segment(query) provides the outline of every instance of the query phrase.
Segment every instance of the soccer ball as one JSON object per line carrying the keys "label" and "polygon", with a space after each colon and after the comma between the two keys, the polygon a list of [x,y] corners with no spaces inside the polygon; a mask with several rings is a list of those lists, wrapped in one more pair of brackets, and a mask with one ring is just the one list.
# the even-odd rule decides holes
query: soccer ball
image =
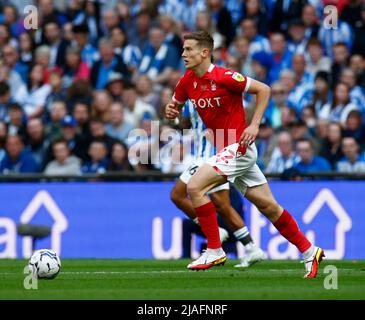
{"label": "soccer ball", "polygon": [[34,252],[28,263],[30,271],[36,277],[40,279],[53,279],[57,276],[60,271],[61,267],[61,263],[59,258],[55,252],[51,250],[47,249],[42,249]]}

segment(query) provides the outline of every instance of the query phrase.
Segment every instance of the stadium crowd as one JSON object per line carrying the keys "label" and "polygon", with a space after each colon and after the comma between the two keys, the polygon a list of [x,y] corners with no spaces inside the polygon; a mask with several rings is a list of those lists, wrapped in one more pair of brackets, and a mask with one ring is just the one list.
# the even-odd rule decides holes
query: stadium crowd
{"label": "stadium crowd", "polygon": [[[171,123],[164,119],[164,107],[172,97],[174,88],[184,71],[181,55],[183,35],[189,31],[208,30],[215,40],[214,61],[216,65],[227,67],[272,86],[272,96],[260,129],[257,141],[259,166],[267,173],[283,173],[295,170],[300,173],[317,172],[365,172],[365,3],[361,0],[227,0],[127,0],[123,1],[73,0],[29,0],[25,1],[10,0],[1,2],[0,17],[0,174],[38,172],[50,175],[63,175],[128,170],[159,170],[166,173],[181,173],[190,163],[192,156],[185,146],[191,143],[191,135],[183,135],[181,124]],[[26,30],[24,8],[25,4],[35,4],[38,10],[38,28]],[[326,20],[325,5],[334,4],[338,11],[336,29],[323,22]],[[245,95],[243,99],[249,122],[254,106],[253,96]],[[137,160],[144,149],[148,155],[147,162]]]}

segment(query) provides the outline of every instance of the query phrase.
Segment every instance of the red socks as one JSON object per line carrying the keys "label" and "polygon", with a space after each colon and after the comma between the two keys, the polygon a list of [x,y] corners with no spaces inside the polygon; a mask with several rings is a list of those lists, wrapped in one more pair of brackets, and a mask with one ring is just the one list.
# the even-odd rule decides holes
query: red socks
{"label": "red socks", "polygon": [[282,236],[286,238],[290,242],[296,246],[302,254],[311,247],[311,243],[309,241],[300,230],[296,222],[289,212],[284,209],[282,214],[275,223],[273,223]]}
{"label": "red socks", "polygon": [[221,248],[221,244],[217,220],[217,216],[215,207],[211,201],[206,204],[199,207],[195,208],[195,212],[203,232],[207,239],[207,248],[212,249],[216,249]]}

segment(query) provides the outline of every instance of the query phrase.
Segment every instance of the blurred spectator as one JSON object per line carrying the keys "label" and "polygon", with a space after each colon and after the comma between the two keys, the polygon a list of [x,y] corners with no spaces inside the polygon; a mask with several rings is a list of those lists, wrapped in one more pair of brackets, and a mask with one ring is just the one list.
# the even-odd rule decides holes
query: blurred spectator
{"label": "blurred spectator", "polygon": [[179,35],[179,28],[177,24],[172,18],[171,16],[165,15],[160,15],[159,18],[159,24],[162,30],[164,31],[165,35],[165,42],[175,47],[179,56],[182,54],[183,50],[183,41]]}
{"label": "blurred spectator", "polygon": [[8,110],[8,135],[10,136],[14,135],[18,135],[24,140],[26,136],[26,128],[25,130],[26,117],[21,106],[17,103],[13,103],[9,105]]}
{"label": "blurred spectator", "polygon": [[99,45],[100,59],[95,62],[92,68],[91,73],[91,83],[96,89],[100,89],[104,87],[108,81],[110,73],[115,72],[121,73],[126,79],[129,78],[129,72],[123,60],[114,53],[114,48],[112,40],[107,38],[103,38],[99,40]]}
{"label": "blurred spectator", "polygon": [[311,143],[312,148],[315,152],[317,154],[320,148],[319,142],[318,139],[311,134],[308,127],[307,127],[305,122],[303,120],[299,119],[300,120],[296,120],[288,125],[292,138],[296,144],[301,140],[306,139],[310,141]]}
{"label": "blurred spectator", "polygon": [[284,34],[279,32],[275,32],[270,35],[270,43],[272,54],[272,65],[269,74],[271,81],[275,81],[279,79],[281,71],[287,69],[291,68],[292,61],[292,57],[293,53],[289,50],[285,38]]}
{"label": "blurred spectator", "polygon": [[353,28],[355,28],[360,22],[361,24],[361,12],[363,1],[361,0],[349,0],[344,6],[341,12],[340,17],[341,20],[346,22]]}
{"label": "blurred spectator", "polygon": [[317,73],[321,71],[328,72],[331,70],[331,61],[329,57],[327,57],[323,56],[323,50],[320,43],[317,39],[313,38],[308,41],[307,46],[307,53],[308,53],[306,61],[306,72],[310,73],[313,78]]}
{"label": "blurred spectator", "polygon": [[10,28],[9,27],[6,23],[0,23],[0,50],[4,50],[3,49],[6,44],[9,44],[15,47],[17,47],[18,42],[17,41],[16,39],[12,37]]}
{"label": "blurred spectator", "polygon": [[266,35],[267,33],[268,25],[267,20],[268,20],[267,16],[264,11],[265,10],[263,6],[261,5],[261,1],[259,0],[248,0],[243,2],[244,6],[243,10],[245,19],[246,18],[250,18],[255,20],[256,22],[258,33],[262,35]]}
{"label": "blurred spectator", "polygon": [[27,143],[25,149],[29,151],[32,155],[35,161],[40,168],[44,167],[43,166],[43,160],[49,146],[49,141],[45,135],[44,126],[42,122],[39,118],[35,118],[28,121],[27,126]]}
{"label": "blurred spectator", "polygon": [[74,82],[83,79],[88,80],[90,76],[90,70],[86,62],[82,61],[81,54],[79,48],[71,46],[67,48],[66,53],[65,65],[63,69],[63,85],[67,88]]}
{"label": "blurred spectator", "polygon": [[326,140],[328,136],[328,132],[329,120],[325,119],[317,119],[316,124],[315,133],[316,133],[315,135],[321,144],[323,144],[325,140]]}
{"label": "blurred spectator", "polygon": [[102,30],[104,36],[110,37],[111,35],[112,29],[115,28],[121,27],[120,17],[119,16],[117,11],[108,9],[104,11],[102,15],[102,22],[101,26]]}
{"label": "blurred spectator", "polygon": [[89,29],[87,25],[88,24],[82,24],[78,25],[74,25],[73,27],[74,41],[78,48],[80,48],[82,61],[86,62],[90,69],[93,65],[94,61],[95,61],[99,58],[99,54],[97,49],[89,42]]}
{"label": "blurred spectator", "polygon": [[284,32],[288,26],[288,21],[294,18],[300,18],[303,8],[307,1],[305,0],[291,1],[281,0],[277,0],[274,5],[272,17],[273,17],[271,24],[271,29],[275,31],[280,31]]}
{"label": "blurred spectator", "polygon": [[45,105],[46,113],[46,118],[48,121],[48,114],[51,110],[52,106],[52,103],[57,100],[69,101],[68,100],[66,89],[63,85],[63,81],[60,72],[56,71],[51,71],[49,74],[49,84],[51,88],[51,90],[46,99]]}
{"label": "blurred spectator", "polygon": [[28,71],[30,67],[33,62],[34,57],[35,43],[30,33],[26,32],[22,32],[19,36],[19,59],[22,64],[26,66],[26,74],[28,74]]}
{"label": "blurred spectator", "polygon": [[84,173],[104,173],[107,171],[108,163],[107,154],[107,150],[106,146],[103,141],[97,140],[93,140],[90,145],[88,153],[90,158],[90,160],[88,160],[82,165],[81,170]]}
{"label": "blurred spectator", "polygon": [[304,57],[301,55],[293,56],[293,63],[296,66],[292,68],[297,71],[295,72],[291,70],[285,69],[280,73],[280,80],[283,84],[288,92],[287,101],[288,106],[295,109],[298,115],[304,107],[310,103],[313,87],[312,81],[308,82],[305,80],[308,76],[304,75],[305,64]]}
{"label": "blurred spectator", "polygon": [[80,165],[81,167],[80,159],[73,155],[70,150],[67,141],[62,139],[56,139],[52,144],[52,149],[55,160],[50,161],[45,168],[44,173],[46,175],[53,175],[51,176],[60,175],[76,175],[80,174]]}
{"label": "blurred spectator", "polygon": [[66,15],[59,11],[55,6],[55,4],[53,0],[38,0],[39,17],[41,22],[42,28],[44,28],[47,21],[51,20],[55,21],[58,25],[62,25],[66,22],[67,18]]}
{"label": "blurred spectator", "polygon": [[179,64],[180,56],[176,48],[170,44],[165,43],[165,35],[162,29],[155,27],[150,29],[149,42],[147,49],[143,53],[142,60],[139,69],[139,73],[146,74],[150,78],[157,84],[162,84],[167,82],[173,70],[176,69]]}
{"label": "blurred spectator", "polygon": [[113,138],[109,135],[107,134],[106,129],[104,124],[100,119],[96,118],[92,118],[90,121],[90,129],[91,137],[92,141],[96,140],[101,141],[105,144],[108,153],[108,157],[110,156],[112,147],[114,143],[118,141],[117,139]]}
{"label": "blurred spectator", "polygon": [[160,101],[158,94],[154,91],[153,86],[153,82],[148,76],[144,75],[141,75],[137,78],[136,83],[136,89],[142,101],[154,107],[154,108],[157,112],[157,110],[159,103],[159,99]]}
{"label": "blurred spectator", "polygon": [[29,67],[21,62],[19,59],[20,58],[19,53],[16,47],[12,45],[8,44],[3,46],[2,52],[5,66],[11,71],[12,70],[16,71],[21,77],[22,81],[26,83],[28,79],[28,75]]}
{"label": "blurred spectator", "polygon": [[56,66],[62,68],[65,64],[66,49],[70,44],[69,42],[62,38],[62,33],[60,25],[58,21],[54,20],[48,20],[43,27],[44,29],[44,33],[46,42],[50,47],[50,58],[49,67],[52,68]]}
{"label": "blurred spectator", "polygon": [[301,173],[327,172],[331,171],[331,167],[328,161],[322,157],[314,155],[313,145],[310,140],[306,139],[302,139],[297,142],[296,146],[298,154],[300,157],[300,162],[293,167]]}
{"label": "blurred spectator", "polygon": [[124,107],[122,103],[120,102],[115,102],[111,104],[110,109],[110,122],[105,125],[107,134],[114,138],[119,140],[123,142],[127,139],[129,133],[134,127],[133,125],[124,120]]}
{"label": "blurred spectator", "polygon": [[252,61],[253,77],[254,79],[267,84],[270,84],[271,80],[269,77],[268,73],[271,67],[271,56],[267,53],[263,51],[259,51],[261,52],[257,52],[252,55]]}
{"label": "blurred spectator", "polygon": [[72,115],[76,121],[77,123],[77,134],[79,134],[83,139],[87,141],[90,140],[91,133],[90,132],[89,124],[91,115],[90,112],[90,107],[86,102],[80,101],[75,103],[74,108]]}
{"label": "blurred spectator", "polygon": [[247,38],[250,42],[249,52],[249,56],[252,57],[254,53],[263,51],[267,53],[270,53],[270,44],[268,40],[265,36],[258,34],[257,27],[255,20],[250,18],[246,18],[241,21],[240,26],[240,35],[241,35]]}
{"label": "blurred spectator", "polygon": [[288,21],[288,34],[289,38],[288,45],[289,50],[295,54],[304,54],[306,49],[308,39],[307,39],[305,35],[306,31],[306,27],[302,19],[300,18],[295,18]]}
{"label": "blurred spectator", "polygon": [[112,72],[109,75],[108,81],[105,86],[105,88],[109,93],[111,96],[113,101],[121,101],[125,83],[125,78],[124,80],[122,73]]}
{"label": "blurred spectator", "polygon": [[29,151],[25,150],[23,141],[20,136],[16,135],[12,136],[8,136],[6,143],[6,153],[0,164],[0,172],[4,174],[15,173],[34,173],[39,171],[39,167],[33,157]]}
{"label": "blurred spectator", "polygon": [[336,162],[340,160],[343,156],[341,145],[342,135],[342,130],[341,125],[337,122],[333,122],[328,125],[328,131],[326,140],[323,141],[321,148],[320,156],[326,158],[329,162],[332,168],[335,169]]}
{"label": "blurred spectator", "polygon": [[225,38],[225,43],[228,48],[235,35],[235,32],[230,12],[227,9],[225,5],[225,1],[221,0],[207,0],[206,2],[208,11],[210,12],[210,15],[214,25],[216,26],[218,32],[222,34]]}
{"label": "blurred spectator", "polygon": [[62,30],[63,38],[64,40],[69,42],[70,44],[74,40],[73,27],[72,23],[71,22],[67,22],[62,26]]}
{"label": "blurred spectator", "polygon": [[265,115],[270,121],[274,129],[279,128],[282,126],[282,114],[284,109],[287,108],[286,100],[287,96],[286,91],[283,85],[280,81],[275,81],[271,86],[271,92],[272,96],[269,103],[268,107],[265,113]]}
{"label": "blurred spectator", "polygon": [[[77,133],[77,124],[75,119],[72,116],[68,115],[62,119],[61,124],[61,134],[62,132],[61,138],[66,141],[70,150],[74,155],[83,160],[86,160],[88,156],[87,153],[88,142],[84,140],[84,138]],[[53,148],[49,147],[44,161],[46,164],[53,159],[53,154],[52,149]]]}
{"label": "blurred spectator", "polygon": [[258,156],[258,165],[263,169],[268,163],[270,159],[276,143],[275,142],[277,138],[272,127],[271,122],[267,118],[263,118],[260,124],[258,136],[256,140],[257,152]]}
{"label": "blurred spectator", "polygon": [[28,82],[27,91],[23,101],[23,108],[28,118],[33,118],[41,116],[45,109],[46,99],[48,95],[49,95],[51,91],[51,87],[49,84],[45,84],[43,80],[43,73],[44,71],[42,66],[36,63],[30,70]]}
{"label": "blurred spectator", "polygon": [[130,72],[137,70],[142,58],[142,53],[138,47],[129,43],[126,34],[121,27],[115,27],[111,29],[111,38],[113,43],[114,49],[115,54],[122,58],[123,62],[128,66]]}
{"label": "blurred spectator", "polygon": [[359,150],[359,145],[354,137],[344,137],[342,140],[342,148],[344,156],[336,165],[336,171],[341,172],[356,173],[354,172],[361,173],[365,173],[365,158],[364,154],[360,154]]}
{"label": "blurred spectator", "polygon": [[350,68],[355,72],[357,80],[357,84],[363,88],[365,88],[365,61],[364,56],[363,56],[360,54],[353,54],[350,59]]}
{"label": "blurred spectator", "polygon": [[264,172],[271,173],[281,173],[285,170],[290,169],[300,161],[299,156],[295,153],[293,139],[288,131],[284,131],[278,134],[277,143],[278,147],[274,149],[268,165]]}
{"label": "blurred spectator", "polygon": [[348,86],[350,91],[349,94],[351,103],[352,103],[357,106],[357,107],[363,114],[365,119],[365,90],[358,85],[357,86],[357,82],[356,73],[350,68],[346,68],[342,70],[340,77],[340,81],[344,83]]}
{"label": "blurred spectator", "polygon": [[349,90],[348,86],[341,82],[336,85],[332,102],[328,102],[328,103],[324,105],[319,114],[319,117],[323,119],[328,119],[332,121],[338,121],[344,124],[350,111],[358,109],[357,106],[350,101]]}
{"label": "blurred spectator", "polygon": [[45,45],[40,45],[42,46],[37,47],[35,51],[35,63],[41,65],[43,68],[43,79],[44,83],[48,83],[49,81],[50,73],[54,72],[58,72],[61,75],[62,71],[61,67],[56,66],[54,67],[50,67],[51,50],[49,46]]}
{"label": "blurred spectator", "polygon": [[92,117],[101,119],[104,123],[110,121],[110,108],[112,101],[113,103],[112,98],[108,91],[106,90],[95,90],[93,94],[92,109]]}
{"label": "blurred spectator", "polygon": [[0,81],[0,121],[7,121],[8,119],[8,110],[9,106],[11,103],[12,102],[10,98],[10,89],[8,84],[4,81]]}
{"label": "blurred spectator", "polygon": [[18,38],[20,33],[21,32],[25,30],[24,26],[22,22],[18,17],[18,12],[17,7],[10,3],[6,3],[2,9],[4,17],[4,23],[9,26],[10,31],[12,36],[13,36]]}
{"label": "blurred spectator", "polygon": [[360,15],[361,13],[361,20],[355,25],[354,30],[354,40],[353,53],[357,54],[361,54],[364,55],[365,49],[365,43],[363,39],[365,39],[365,3],[362,3],[361,8]]}
{"label": "blurred spectator", "polygon": [[323,106],[332,100],[332,96],[333,94],[331,90],[330,89],[330,74],[324,71],[320,71],[315,75],[314,84],[314,89],[311,103],[314,107],[316,116],[318,118],[320,113],[323,108]]}
{"label": "blurred spectator", "polygon": [[12,99],[16,102],[21,103],[23,103],[24,98],[26,95],[26,91],[27,91],[25,83],[22,80],[20,75],[14,70],[9,70],[9,68],[4,64],[4,60],[0,58],[0,81],[4,81],[5,82],[9,85],[10,89],[10,95]]}
{"label": "blurred spectator", "polygon": [[126,145],[121,142],[117,142],[113,144],[112,148],[111,157],[111,161],[109,162],[107,170],[110,171],[129,171],[133,170],[133,169],[129,162],[128,157],[128,149]]}
{"label": "blurred spectator", "polygon": [[312,136],[313,135],[315,134],[315,128],[317,120],[316,117],[314,107],[313,105],[308,105],[302,109],[300,116],[301,120],[303,120],[310,132]]}
{"label": "blurred spectator", "polygon": [[123,93],[123,101],[126,108],[124,110],[125,114],[124,116],[125,120],[131,124],[135,127],[140,127],[143,118],[146,113],[149,114],[152,119],[156,119],[156,114],[155,110],[152,105],[147,104],[139,97],[137,93],[136,88],[133,84],[129,84],[131,85],[126,86]]}
{"label": "blurred spectator", "polygon": [[151,26],[151,18],[147,10],[142,10],[138,12],[138,13],[133,24],[128,30],[127,38],[129,39],[130,43],[134,45],[140,49],[142,53],[143,51],[144,53],[147,48],[149,39],[149,33]]}
{"label": "blurred spectator", "polygon": [[305,37],[306,39],[317,38],[318,33],[319,31],[320,23],[320,19],[316,11],[316,8],[312,5],[308,3],[308,4],[304,5],[303,10],[302,8],[302,13],[301,17],[305,26]]}
{"label": "blurred spectator", "polygon": [[239,66],[237,70],[243,74],[252,77],[253,73],[251,59],[248,54],[249,52],[249,47],[250,43],[248,39],[242,36],[237,36],[234,41],[234,48],[231,53],[232,55],[236,56],[238,60]]}
{"label": "blurred spectator", "polygon": [[346,120],[344,132],[344,136],[351,136],[355,138],[356,140],[360,142],[360,146],[363,151],[365,148],[365,124],[361,115],[360,111],[356,110],[353,110],[349,112],[349,113]]}
{"label": "blurred spectator", "polygon": [[52,103],[49,115],[49,120],[47,124],[45,130],[47,137],[49,137],[52,142],[55,139],[60,138],[62,134],[61,129],[61,123],[67,114],[67,109],[65,101],[61,100],[56,100]]}

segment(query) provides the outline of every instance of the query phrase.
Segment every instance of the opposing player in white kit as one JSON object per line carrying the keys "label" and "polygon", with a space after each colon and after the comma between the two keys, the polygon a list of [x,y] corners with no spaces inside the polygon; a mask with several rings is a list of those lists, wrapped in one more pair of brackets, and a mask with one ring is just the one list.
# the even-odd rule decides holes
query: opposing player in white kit
{"label": "opposing player in white kit", "polygon": [[[193,131],[193,154],[195,158],[190,167],[182,173],[171,192],[171,198],[175,205],[180,209],[196,223],[199,224],[191,201],[188,197],[187,190],[187,185],[192,177],[201,165],[216,153],[216,149],[207,137],[207,133],[206,128],[194,106],[191,102],[187,102],[183,109],[182,120],[189,119],[191,127]],[[246,254],[235,267],[246,268],[257,262],[267,259],[267,254],[254,244],[247,227],[242,218],[235,209],[231,206],[229,194],[229,183],[225,182],[207,192],[220,215],[221,215],[227,225],[233,233],[237,240],[241,242],[245,247]],[[221,242],[225,241],[228,237],[228,232],[223,228],[219,227],[220,238]]]}
{"label": "opposing player in white kit", "polygon": [[[207,239],[207,249],[199,258],[188,265],[188,269],[197,270],[204,269],[223,264],[227,258],[220,241],[215,207],[206,193],[216,186],[229,181],[270,220],[282,236],[297,247],[304,257],[306,273],[303,277],[310,278],[316,277],[319,265],[324,255],[324,251],[320,248],[315,246],[306,238],[289,212],[279,205],[272,194],[265,177],[256,164],[257,156],[257,150],[254,143],[258,133],[260,124],[270,96],[270,88],[265,84],[242,75],[229,69],[219,67],[212,64],[213,39],[210,34],[204,31],[197,31],[184,36],[183,52],[182,56],[187,70],[176,86],[173,101],[166,106],[166,119],[175,119],[181,113],[181,108],[188,99],[192,102],[207,128],[212,130],[214,135],[214,143],[217,148],[218,153],[201,166],[188,183],[187,189],[200,225]],[[246,126],[246,119],[242,99],[242,93],[255,94],[256,108],[250,125]]]}

